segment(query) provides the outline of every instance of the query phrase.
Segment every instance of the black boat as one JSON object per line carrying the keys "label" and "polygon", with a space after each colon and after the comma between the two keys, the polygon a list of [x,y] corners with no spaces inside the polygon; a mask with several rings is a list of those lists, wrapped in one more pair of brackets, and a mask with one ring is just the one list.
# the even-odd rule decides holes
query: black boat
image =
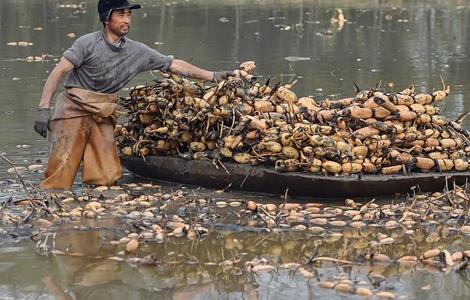
{"label": "black boat", "polygon": [[436,172],[422,173],[412,173],[408,175],[353,175],[347,176],[321,175],[302,172],[296,172],[280,173],[271,168],[263,166],[255,166],[231,163],[216,164],[208,160],[186,160],[181,158],[166,156],[148,156],[144,159],[132,156],[121,156],[121,162],[128,170],[140,176],[156,179],[219,189],[227,188],[241,190],[274,194],[284,194],[288,188],[288,194],[291,195],[326,198],[363,197],[392,195],[409,193],[414,189],[418,192],[442,191],[446,186],[451,187],[455,184],[465,185],[470,172],[454,172],[440,173]]}

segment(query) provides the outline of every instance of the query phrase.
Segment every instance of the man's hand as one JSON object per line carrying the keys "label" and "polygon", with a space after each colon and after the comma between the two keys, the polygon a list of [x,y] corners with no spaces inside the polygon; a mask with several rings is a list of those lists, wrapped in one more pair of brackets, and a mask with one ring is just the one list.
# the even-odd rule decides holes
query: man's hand
{"label": "man's hand", "polygon": [[213,80],[217,82],[221,81],[228,78],[230,76],[235,76],[234,71],[221,71],[219,72],[213,72]]}
{"label": "man's hand", "polygon": [[48,127],[50,120],[50,108],[38,108],[36,120],[34,126],[34,130],[40,135],[45,138],[47,138]]}

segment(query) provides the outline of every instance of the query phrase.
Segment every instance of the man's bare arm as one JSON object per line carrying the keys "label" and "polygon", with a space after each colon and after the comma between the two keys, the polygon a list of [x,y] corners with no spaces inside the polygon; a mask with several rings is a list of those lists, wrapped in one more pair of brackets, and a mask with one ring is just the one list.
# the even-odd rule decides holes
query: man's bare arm
{"label": "man's bare arm", "polygon": [[176,59],[174,59],[170,67],[170,71],[179,74],[196,79],[209,80],[213,80],[214,78],[214,74],[213,72],[202,69],[190,64],[182,60]]}
{"label": "man's bare arm", "polygon": [[41,108],[49,108],[51,100],[64,76],[74,69],[74,65],[70,61],[63,57],[58,64],[57,64],[49,75],[47,80],[44,86],[41,99],[39,106]]}

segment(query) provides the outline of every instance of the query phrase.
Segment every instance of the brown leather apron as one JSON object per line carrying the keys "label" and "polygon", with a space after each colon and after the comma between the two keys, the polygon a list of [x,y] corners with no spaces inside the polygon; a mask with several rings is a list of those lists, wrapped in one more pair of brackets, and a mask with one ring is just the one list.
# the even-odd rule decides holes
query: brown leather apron
{"label": "brown leather apron", "polygon": [[81,162],[83,166],[82,173],[82,181],[89,184],[100,185],[112,185],[123,176],[114,138],[115,117],[117,94],[104,94],[76,88],[70,88],[60,94],[57,100],[54,116],[50,123],[49,142],[49,158],[45,173],[45,178],[41,184],[41,188],[48,189],[70,190]]}

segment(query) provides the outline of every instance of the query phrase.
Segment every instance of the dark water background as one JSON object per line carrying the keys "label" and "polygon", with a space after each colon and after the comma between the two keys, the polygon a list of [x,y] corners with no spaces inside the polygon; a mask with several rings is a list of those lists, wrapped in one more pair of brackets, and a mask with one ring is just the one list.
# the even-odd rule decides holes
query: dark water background
{"label": "dark water background", "polygon": [[[451,86],[451,93],[442,107],[447,117],[454,118],[469,109],[470,79],[470,10],[467,1],[321,1],[214,1],[156,1],[144,0],[145,9],[134,12],[130,38],[141,41],[161,51],[210,70],[232,69],[244,60],[256,60],[262,80],[286,81],[299,80],[294,89],[298,95],[312,95],[318,99],[353,96],[353,81],[365,89],[380,83],[391,91],[401,90],[414,83],[420,92],[442,87],[440,76]],[[35,254],[34,245],[28,240],[5,239],[0,250],[0,299],[51,299],[41,280],[49,276],[79,299],[288,299],[344,298],[334,293],[318,290],[313,283],[285,272],[255,276],[222,276],[219,271],[203,265],[187,265],[158,271],[137,269],[121,264],[90,261],[83,258],[66,258],[46,257]],[[101,28],[95,11],[96,1],[0,0],[0,151],[17,164],[27,165],[46,158],[47,142],[32,131],[32,127],[43,84],[54,65],[74,39],[67,35],[74,32],[76,37]],[[386,284],[410,299],[465,299],[470,292],[467,278],[463,275],[422,272],[418,271],[403,275],[391,269]],[[284,260],[295,259],[295,248],[310,242],[306,236],[287,235],[280,237],[274,236],[257,248],[260,253],[269,253],[271,245],[275,254],[284,253]],[[233,233],[220,232],[191,248],[191,255],[200,258],[224,248],[224,239]],[[163,258],[181,255],[188,259],[187,241],[177,241],[156,246],[154,251]],[[7,187],[14,175],[7,173],[7,164],[0,160],[0,197],[5,198],[12,192]],[[348,22],[341,28],[330,24],[335,8],[342,8]],[[152,76],[146,73],[135,79],[132,84],[151,82]],[[24,41],[35,44],[27,47],[7,46],[7,42]],[[358,279],[366,279],[366,270],[341,270],[356,274]],[[250,240],[257,236],[253,233],[239,233],[238,240]],[[45,56],[42,62],[25,62],[28,56]],[[468,239],[448,242],[469,247]],[[336,273],[337,267],[324,269],[324,276]],[[38,184],[41,175],[32,175],[29,180]],[[85,274],[94,278],[90,287]],[[110,277],[100,283],[104,273]],[[107,251],[97,246],[96,252]],[[431,289],[420,289],[429,284]]]}

